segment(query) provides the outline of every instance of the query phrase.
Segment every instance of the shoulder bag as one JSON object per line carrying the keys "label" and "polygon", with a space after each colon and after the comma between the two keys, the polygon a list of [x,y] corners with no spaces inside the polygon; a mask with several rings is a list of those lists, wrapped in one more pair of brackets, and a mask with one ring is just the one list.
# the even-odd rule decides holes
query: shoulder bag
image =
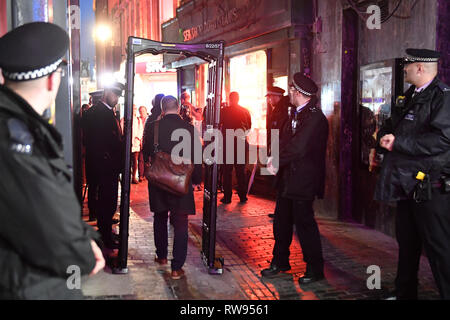
{"label": "shoulder bag", "polygon": [[159,139],[159,121],[156,121],[154,131],[154,154],[151,159],[150,166],[145,168],[145,175],[148,181],[159,188],[178,196],[182,196],[187,194],[189,190],[189,185],[191,182],[191,177],[195,166],[191,163],[188,164],[181,162],[181,158],[176,159],[179,164],[175,164],[172,160],[172,156],[169,154],[159,150],[158,137]]}

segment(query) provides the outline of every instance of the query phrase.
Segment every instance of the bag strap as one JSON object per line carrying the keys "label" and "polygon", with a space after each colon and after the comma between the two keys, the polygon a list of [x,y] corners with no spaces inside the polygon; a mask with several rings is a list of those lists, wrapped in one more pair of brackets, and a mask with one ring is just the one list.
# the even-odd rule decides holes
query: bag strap
{"label": "bag strap", "polygon": [[154,151],[156,154],[159,150],[158,145],[159,147],[159,142],[158,144],[159,138],[159,120],[157,121],[155,121],[154,134]]}

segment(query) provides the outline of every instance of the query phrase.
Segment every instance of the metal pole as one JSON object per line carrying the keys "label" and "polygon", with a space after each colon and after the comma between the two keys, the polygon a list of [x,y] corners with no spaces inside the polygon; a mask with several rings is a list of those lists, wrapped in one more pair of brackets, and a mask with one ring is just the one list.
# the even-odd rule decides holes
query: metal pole
{"label": "metal pole", "polygon": [[124,170],[122,174],[120,216],[120,224],[119,233],[120,241],[119,245],[118,266],[112,270],[114,274],[124,274],[128,273],[127,263],[128,247],[129,225],[129,206],[130,202],[131,162],[132,125],[133,107],[134,75],[135,68],[134,63],[133,43],[132,42],[133,37],[129,37],[127,49],[126,78],[127,79],[125,96],[124,125],[124,136],[125,140],[124,147],[124,157],[125,161],[124,166]]}
{"label": "metal pole", "polygon": [[82,198],[82,160],[81,156],[82,152],[81,139],[81,115],[80,111],[81,107],[81,96],[80,73],[80,4],[80,0],[69,0],[69,11],[70,19],[69,18],[70,31],[72,64],[72,98],[73,104],[72,109],[73,117],[73,165],[74,187],[80,203]]}
{"label": "metal pole", "polygon": [[[212,173],[212,179],[211,202],[210,201],[211,209],[211,221],[210,230],[211,234],[210,243],[210,273],[214,273],[216,269],[220,270],[219,273],[222,273],[223,258],[220,262],[220,266],[216,266],[217,260],[215,254],[216,234],[217,212],[217,190],[218,166],[217,161],[214,161]],[[221,53],[219,57],[216,61],[216,69],[214,83],[215,81],[215,90],[214,111],[213,109],[214,118],[213,123],[214,129],[218,130],[220,122],[220,110],[222,90],[223,70],[223,43],[221,46]],[[216,153],[219,149],[219,143],[217,138],[214,142]]]}

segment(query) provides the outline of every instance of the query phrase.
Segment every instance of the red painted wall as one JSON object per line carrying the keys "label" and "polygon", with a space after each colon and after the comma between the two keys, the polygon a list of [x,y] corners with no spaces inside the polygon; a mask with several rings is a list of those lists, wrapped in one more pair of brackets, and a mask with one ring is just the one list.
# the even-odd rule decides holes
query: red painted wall
{"label": "red painted wall", "polygon": [[0,0],[0,36],[3,36],[7,31],[7,19],[6,4],[6,0]]}

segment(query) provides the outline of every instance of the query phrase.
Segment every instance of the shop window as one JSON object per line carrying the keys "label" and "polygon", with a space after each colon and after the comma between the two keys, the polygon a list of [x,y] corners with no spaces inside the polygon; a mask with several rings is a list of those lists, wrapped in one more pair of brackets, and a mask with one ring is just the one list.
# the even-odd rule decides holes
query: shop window
{"label": "shop window", "polygon": [[278,77],[274,77],[273,86],[275,86],[281,88],[285,90],[285,95],[289,94],[288,93],[288,76],[282,76]]}
{"label": "shop window", "polygon": [[258,51],[247,54],[230,58],[230,92],[235,91],[239,93],[240,99],[239,104],[249,110],[252,118],[252,131],[249,137],[249,143],[262,146],[266,145],[266,128],[267,106],[265,97],[267,89],[267,57],[265,51]]}
{"label": "shop window", "polygon": [[176,0],[170,0],[172,1],[164,0],[159,0],[160,16],[160,18],[161,24],[175,17],[176,13],[176,9],[178,4]]}

